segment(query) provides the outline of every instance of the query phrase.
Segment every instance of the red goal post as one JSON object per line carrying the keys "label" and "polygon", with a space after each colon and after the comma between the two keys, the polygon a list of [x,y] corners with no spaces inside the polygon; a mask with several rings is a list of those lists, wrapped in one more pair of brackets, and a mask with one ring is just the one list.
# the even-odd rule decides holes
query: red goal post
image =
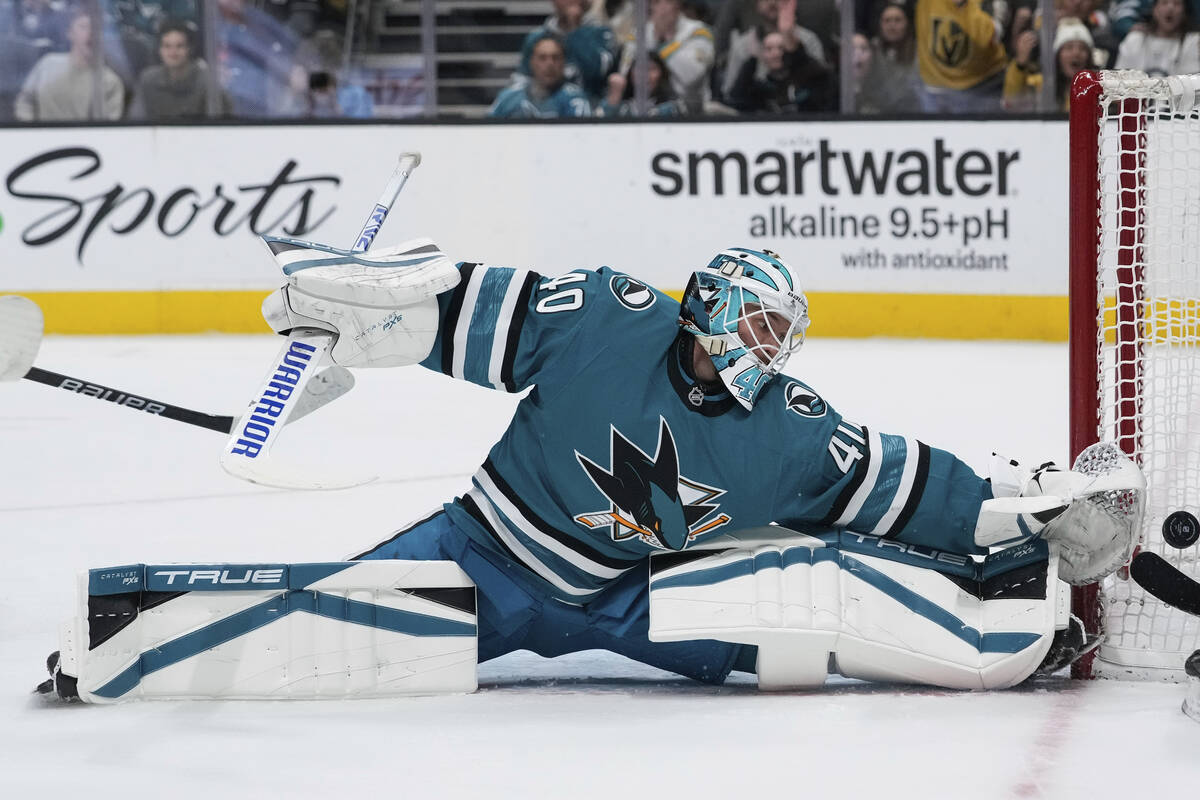
{"label": "red goal post", "polygon": [[[1151,77],[1132,71],[1081,72],[1072,83],[1070,98],[1070,457],[1098,440],[1114,441],[1143,468],[1148,482],[1146,516],[1139,548],[1157,553],[1193,578],[1199,577],[1200,543],[1178,548],[1163,539],[1163,521],[1175,510],[1200,516],[1200,99],[1200,76]],[[1075,677],[1161,678],[1183,680],[1183,660],[1200,645],[1200,620],[1164,605],[1142,591],[1123,569],[1098,585],[1074,590],[1073,605],[1089,630],[1102,630],[1106,636],[1095,658],[1081,661],[1072,669]]]}

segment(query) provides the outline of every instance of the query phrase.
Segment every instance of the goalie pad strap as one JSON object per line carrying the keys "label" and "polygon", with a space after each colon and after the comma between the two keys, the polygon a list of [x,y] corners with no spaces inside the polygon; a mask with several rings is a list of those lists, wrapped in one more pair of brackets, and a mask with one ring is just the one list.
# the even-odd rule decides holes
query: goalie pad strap
{"label": "goalie pad strap", "polygon": [[84,701],[102,703],[137,698],[267,698],[372,697],[417,693],[468,692],[476,688],[476,619],[474,585],[455,563],[446,561],[379,561],[302,564],[210,564],[136,565],[90,570],[79,577],[80,601],[77,616],[62,627],[61,671],[77,678],[79,695]]}
{"label": "goalie pad strap", "polygon": [[1042,541],[996,553],[978,565],[969,558],[860,534],[836,533],[818,537],[799,537],[754,543],[738,542],[728,550],[689,553],[691,560],[652,555],[650,594],[650,638],[658,642],[708,638],[758,646],[759,688],[774,689],[820,686],[825,680],[831,660],[843,676],[872,680],[929,684],[953,688],[1000,688],[1021,682],[1039,666],[1049,647],[1056,626],[1066,625],[1066,587],[1056,580],[1057,561]]}

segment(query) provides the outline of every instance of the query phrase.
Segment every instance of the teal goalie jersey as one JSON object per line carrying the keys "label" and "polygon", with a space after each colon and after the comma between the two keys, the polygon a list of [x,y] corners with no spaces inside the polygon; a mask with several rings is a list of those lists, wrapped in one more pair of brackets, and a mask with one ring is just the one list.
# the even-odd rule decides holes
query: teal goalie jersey
{"label": "teal goalie jersey", "polygon": [[[441,322],[436,344],[423,365],[460,379],[511,393],[531,389],[519,404],[511,424],[474,477],[471,490],[445,507],[455,523],[487,549],[527,571],[527,578],[564,601],[582,604],[655,551],[681,551],[721,534],[774,522],[813,533],[841,527],[935,557],[935,551],[978,553],[972,537],[981,501],[991,498],[990,486],[950,453],[843,419],[816,391],[801,380],[780,374],[763,392],[749,413],[722,389],[708,387],[690,376],[691,341],[677,326],[679,303],[636,279],[608,268],[575,271],[553,278],[521,270],[460,263],[462,281],[456,289],[439,296]],[[803,350],[790,364],[802,371]]]}

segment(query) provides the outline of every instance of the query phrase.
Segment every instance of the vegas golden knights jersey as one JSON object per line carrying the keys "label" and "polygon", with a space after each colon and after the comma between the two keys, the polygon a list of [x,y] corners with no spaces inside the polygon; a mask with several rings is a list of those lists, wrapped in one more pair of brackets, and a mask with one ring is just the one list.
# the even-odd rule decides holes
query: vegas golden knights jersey
{"label": "vegas golden knights jersey", "polygon": [[916,29],[920,75],[923,82],[932,87],[948,89],[968,89],[995,75],[1004,69],[1008,60],[1004,47],[997,39],[993,18],[981,9],[980,0],[968,0],[960,6],[952,0],[919,0],[916,9]]}

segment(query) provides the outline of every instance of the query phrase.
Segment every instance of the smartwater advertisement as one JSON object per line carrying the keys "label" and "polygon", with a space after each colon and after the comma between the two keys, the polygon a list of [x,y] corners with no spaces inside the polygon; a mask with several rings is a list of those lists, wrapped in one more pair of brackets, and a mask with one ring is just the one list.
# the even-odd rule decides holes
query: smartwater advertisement
{"label": "smartwater advertisement", "polygon": [[668,289],[681,289],[691,268],[730,246],[775,250],[799,267],[809,291],[1064,296],[1067,282],[1067,125],[1058,121],[872,122],[867,121],[540,125],[530,124],[7,129],[0,132],[0,291],[268,289],[280,283],[276,268],[257,236],[284,235],[350,248],[403,152],[420,152],[423,160],[396,201],[376,245],[429,235],[455,259],[533,268],[548,275],[608,264]]}

